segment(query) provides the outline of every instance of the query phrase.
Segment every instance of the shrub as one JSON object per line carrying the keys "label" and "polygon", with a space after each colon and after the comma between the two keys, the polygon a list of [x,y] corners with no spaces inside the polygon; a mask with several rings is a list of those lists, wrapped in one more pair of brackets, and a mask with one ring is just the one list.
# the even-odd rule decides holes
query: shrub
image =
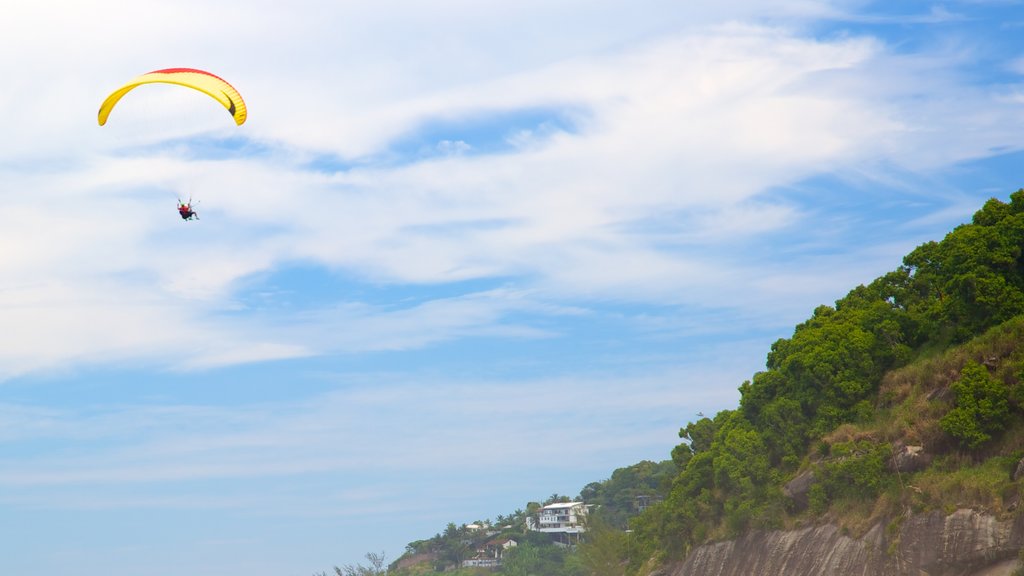
{"label": "shrub", "polygon": [[951,389],[955,396],[954,408],[939,420],[941,428],[960,443],[961,447],[968,449],[976,449],[1004,430],[1008,422],[1010,413],[1009,402],[1010,390],[1002,383],[992,378],[985,367],[972,361],[965,365],[958,380],[951,385]]}

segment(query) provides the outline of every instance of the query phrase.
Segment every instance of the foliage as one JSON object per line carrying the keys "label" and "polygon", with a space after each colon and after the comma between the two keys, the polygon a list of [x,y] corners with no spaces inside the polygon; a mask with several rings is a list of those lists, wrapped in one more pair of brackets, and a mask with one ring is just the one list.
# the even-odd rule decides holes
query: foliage
{"label": "foliage", "polygon": [[566,561],[571,552],[558,547],[533,544],[526,542],[507,552],[503,558],[502,571],[506,576],[537,576],[541,575],[562,576],[583,576],[578,564]]}
{"label": "foliage", "polygon": [[619,530],[606,520],[602,514],[597,513],[589,516],[586,527],[586,540],[578,546],[579,559],[588,576],[621,576],[624,571],[624,565],[631,560],[629,547],[630,533]]}
{"label": "foliage", "polygon": [[589,483],[581,490],[579,498],[595,509],[600,510],[603,521],[620,529],[625,529],[629,518],[638,514],[641,502],[658,501],[669,491],[672,479],[677,472],[676,466],[670,459],[659,463],[643,461],[628,467],[616,469],[606,481]]}
{"label": "foliage", "polygon": [[831,502],[846,500],[866,500],[876,498],[886,485],[895,479],[887,472],[886,464],[892,450],[887,443],[881,443],[866,439],[861,440],[838,443],[830,447],[830,458],[816,469],[816,483],[811,487],[810,500],[811,509],[817,514],[823,513]]}
{"label": "foliage", "polygon": [[969,362],[963,369],[960,378],[950,387],[955,395],[955,406],[940,421],[941,428],[956,439],[962,447],[973,450],[985,443],[1005,428],[1010,414],[1009,399],[1010,391],[1004,384],[993,379],[985,367],[975,362]]}
{"label": "foliage", "polygon": [[941,510],[948,513],[953,507],[950,503],[962,506],[966,503],[976,509],[989,511],[994,514],[1002,514],[1021,497],[1019,484],[1013,480],[1012,475],[1020,458],[1021,453],[994,456],[980,461],[968,454],[954,453],[940,457],[933,466],[917,475],[913,481],[914,488],[912,492],[914,509],[922,511]]}
{"label": "foliage", "polygon": [[[880,497],[894,482],[886,465],[892,451],[888,442],[875,438],[855,438],[840,442],[822,442],[822,438],[845,423],[874,423],[883,375],[914,360],[966,341],[1024,312],[1024,190],[1017,190],[1007,203],[990,199],[969,224],[957,227],[940,242],[926,242],[906,256],[901,267],[849,292],[833,306],[821,306],[788,337],[774,342],[767,356],[766,368],[741,385],[739,410],[724,410],[713,418],[703,418],[679,430],[683,442],[671,452],[679,471],[666,503],[633,523],[642,546],[670,557],[685,554],[690,547],[712,537],[723,537],[747,528],[780,522],[781,485],[796,474],[812,448],[827,458],[816,466],[816,480],[807,496],[812,512],[823,512],[834,501]],[[1007,424],[1010,407],[1022,405],[1024,389],[1011,387],[969,366],[953,389],[957,403],[943,421],[943,428],[967,448],[975,448],[1000,432]],[[894,403],[896,390],[888,388],[883,403]],[[930,401],[922,399],[921,413],[931,413]],[[904,412],[907,423],[917,415]]]}

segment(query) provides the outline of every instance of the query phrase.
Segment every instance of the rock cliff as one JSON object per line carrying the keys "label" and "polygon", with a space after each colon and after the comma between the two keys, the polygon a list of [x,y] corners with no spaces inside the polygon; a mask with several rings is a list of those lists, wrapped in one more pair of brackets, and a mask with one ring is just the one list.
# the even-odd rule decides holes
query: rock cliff
{"label": "rock cliff", "polygon": [[739,539],[698,546],[683,562],[664,571],[669,576],[1009,576],[1016,569],[1018,552],[1024,543],[1024,515],[1005,520],[963,508],[947,516],[938,512],[911,516],[900,523],[898,530],[879,524],[861,538],[850,538],[832,525],[788,531],[752,532]]}

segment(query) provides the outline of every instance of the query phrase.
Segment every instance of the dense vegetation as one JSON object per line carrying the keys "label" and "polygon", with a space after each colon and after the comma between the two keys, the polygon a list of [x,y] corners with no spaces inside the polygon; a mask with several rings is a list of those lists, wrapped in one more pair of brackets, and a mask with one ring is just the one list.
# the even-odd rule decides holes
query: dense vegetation
{"label": "dense vegetation", "polygon": [[[681,557],[694,545],[710,538],[731,536],[749,528],[773,528],[800,521],[802,510],[783,490],[784,483],[809,470],[815,475],[808,495],[809,519],[816,520],[830,511],[855,525],[848,515],[859,508],[869,520],[905,505],[925,505],[917,490],[904,490],[907,479],[890,470],[895,445],[924,444],[936,461],[919,475],[954,473],[993,454],[986,450],[1020,417],[1019,373],[1024,363],[1014,353],[1022,332],[1019,316],[1024,312],[1024,190],[1019,190],[1006,203],[993,199],[974,215],[972,222],[955,228],[943,241],[923,244],[906,256],[900,268],[853,290],[833,306],[821,306],[787,338],[772,344],[765,369],[740,387],[740,407],[689,424],[679,432],[684,441],[672,454],[680,470],[665,503],[634,521],[639,543],[647,554],[664,558]],[[1016,454],[1009,454],[996,475],[1001,483],[1009,482]],[[1000,324],[1006,329],[973,346],[958,346]],[[937,371],[950,378],[935,382]],[[999,449],[1019,450],[1016,444]]]}
{"label": "dense vegetation", "polygon": [[[494,523],[506,534],[516,533],[523,543],[506,557],[502,571],[507,574],[635,574],[654,564],[681,558],[694,546],[710,539],[729,537],[752,528],[780,528],[828,520],[854,532],[909,511],[971,506],[1002,515],[1012,511],[1021,496],[1012,472],[1024,453],[1024,345],[1024,190],[1018,190],[1007,203],[992,199],[968,223],[956,228],[940,242],[926,242],[907,255],[899,268],[851,291],[832,306],[821,306],[787,338],[776,341],[767,356],[766,369],[740,385],[740,406],[685,425],[670,460],[659,464],[647,462],[616,471],[608,480],[585,486],[579,498],[596,505],[586,540],[575,552],[549,549],[539,537],[522,531],[525,518],[539,503]],[[436,559],[430,570],[457,567],[461,552],[480,544],[452,524],[443,536],[410,545],[408,554],[425,553]],[[896,462],[899,450],[913,445],[924,464],[905,470]],[[636,496],[659,494],[663,500],[637,515]],[[803,477],[806,490],[790,489]]]}

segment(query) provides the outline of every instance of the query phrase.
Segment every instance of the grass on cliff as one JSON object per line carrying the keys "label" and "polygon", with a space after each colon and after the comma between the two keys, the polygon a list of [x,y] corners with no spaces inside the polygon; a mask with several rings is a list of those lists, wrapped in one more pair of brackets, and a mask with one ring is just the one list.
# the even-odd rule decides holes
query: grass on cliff
{"label": "grass on cliff", "polygon": [[1015,512],[1020,498],[1019,484],[1011,479],[1020,456],[994,456],[979,463],[969,456],[952,454],[937,459],[931,467],[911,477],[907,487],[915,511],[926,511],[939,510],[948,514],[960,508],[970,508],[1000,516]]}
{"label": "grass on cliff", "polygon": [[[822,439],[805,460],[805,467],[823,471],[832,463],[846,456],[836,456],[835,447],[871,444],[879,446],[922,446],[929,465],[922,471],[898,474],[887,468],[874,486],[874,494],[871,498],[843,495],[834,498],[785,523],[790,525],[818,521],[823,517],[835,522],[851,536],[860,536],[879,522],[911,513],[935,511],[950,513],[959,508],[970,508],[1001,516],[1019,513],[1022,494],[1021,483],[1012,480],[1017,464],[1024,455],[1024,395],[1021,384],[1024,367],[1024,317],[1017,317],[960,346],[925,357],[885,375],[880,386],[875,410],[869,420],[841,426]],[[1012,416],[1004,431],[975,450],[964,449],[940,426],[940,420],[954,405],[954,396],[950,388],[969,361],[985,366],[989,374],[1011,390]]]}

